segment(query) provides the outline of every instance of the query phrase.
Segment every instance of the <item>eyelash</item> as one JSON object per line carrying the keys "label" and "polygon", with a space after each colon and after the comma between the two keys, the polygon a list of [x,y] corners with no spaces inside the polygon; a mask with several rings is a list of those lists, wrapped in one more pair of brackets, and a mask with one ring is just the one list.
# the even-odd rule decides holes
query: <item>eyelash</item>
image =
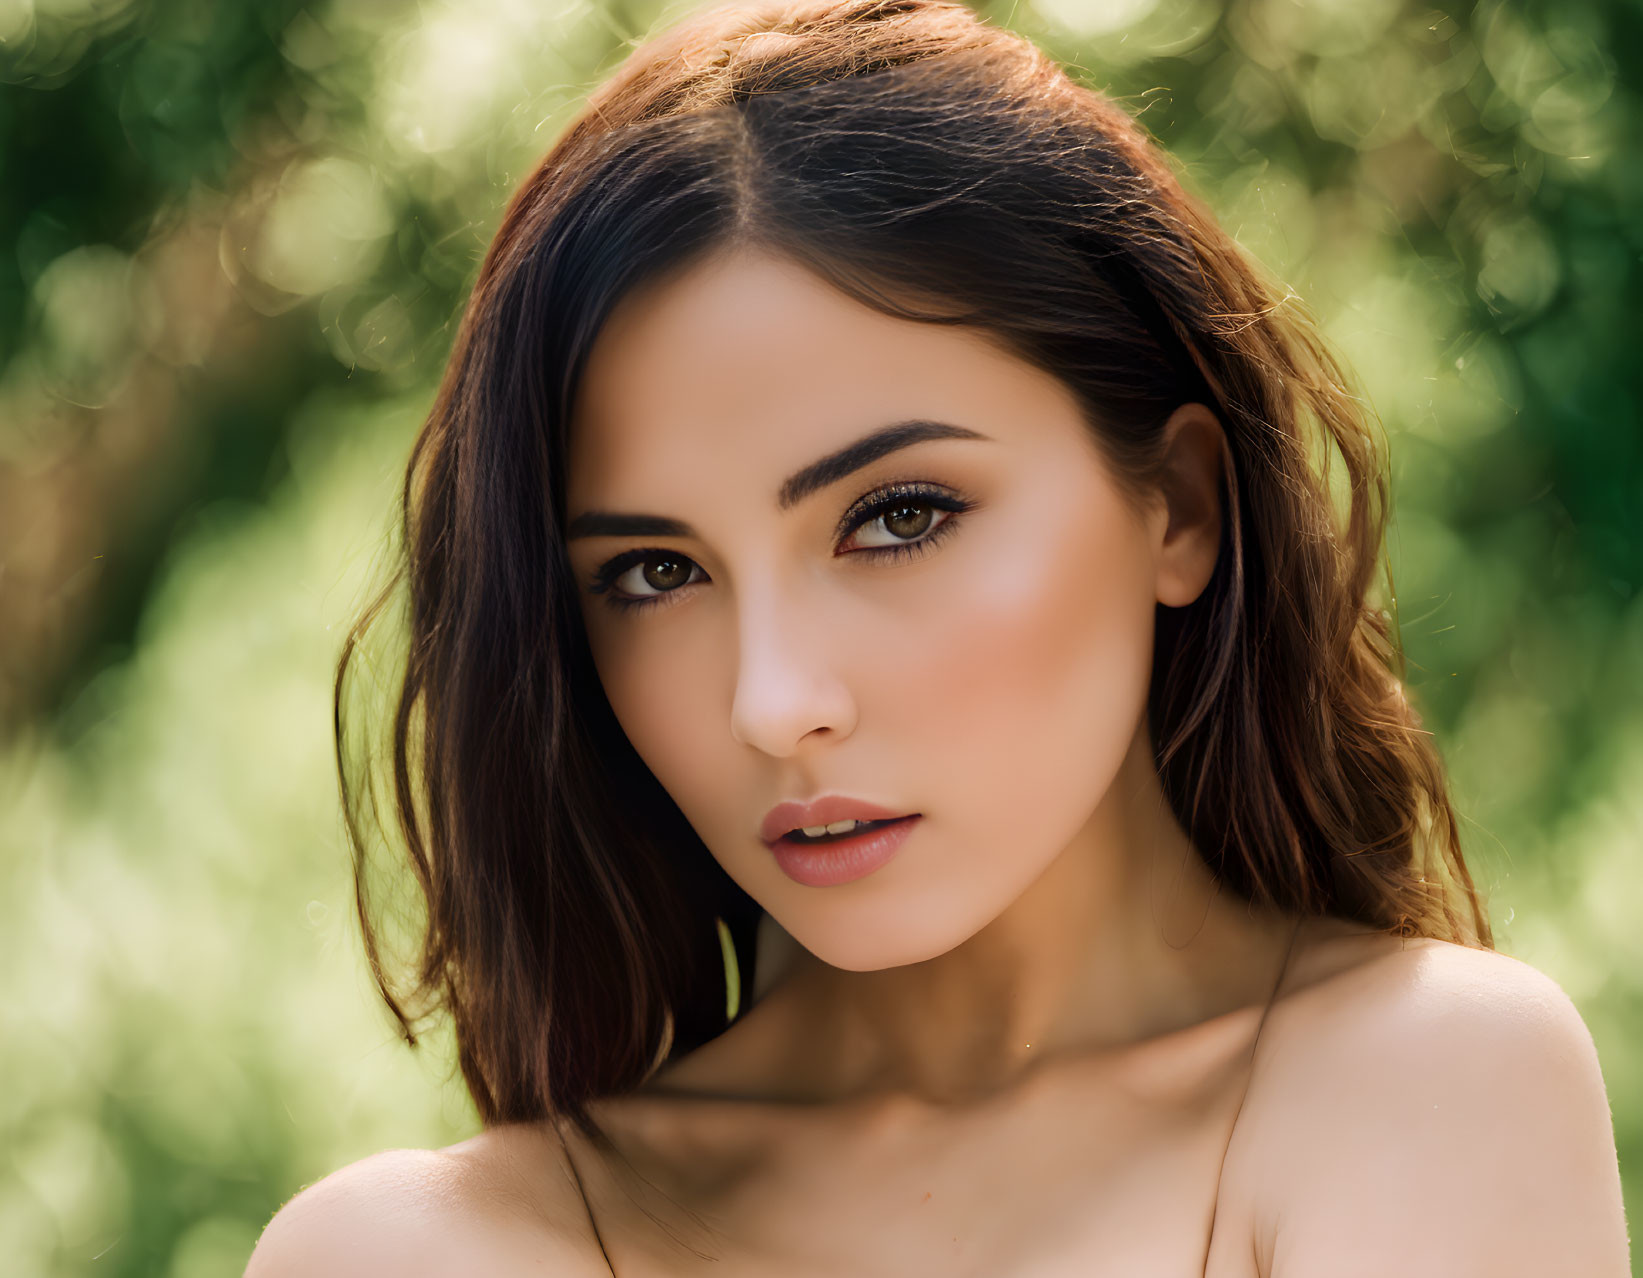
{"label": "eyelash", "polygon": [[[916,540],[850,552],[861,556],[888,557],[891,562],[923,555],[961,521],[963,515],[974,508],[975,503],[940,488],[918,482],[893,484],[866,495],[841,522],[841,541],[884,515],[911,504],[950,512],[947,518]],[[608,595],[607,605],[622,611],[640,610],[665,602],[683,587],[648,596],[627,596],[612,590],[616,581],[633,565],[663,556],[692,563],[687,557],[661,548],[640,548],[621,553],[597,569],[589,592]]]}

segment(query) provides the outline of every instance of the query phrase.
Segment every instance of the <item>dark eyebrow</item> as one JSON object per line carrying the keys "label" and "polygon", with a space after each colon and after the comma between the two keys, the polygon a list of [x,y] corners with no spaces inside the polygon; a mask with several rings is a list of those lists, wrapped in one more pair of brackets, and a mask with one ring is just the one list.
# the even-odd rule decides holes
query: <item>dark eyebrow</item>
{"label": "dark eyebrow", "polygon": [[[969,428],[943,422],[915,419],[884,426],[797,471],[781,485],[776,498],[777,511],[786,512],[813,493],[836,482],[888,454],[927,440],[952,438],[989,441],[990,437]],[[579,515],[568,525],[567,540],[598,536],[660,536],[698,538],[693,528],[683,521],[661,516],[591,511]]]}

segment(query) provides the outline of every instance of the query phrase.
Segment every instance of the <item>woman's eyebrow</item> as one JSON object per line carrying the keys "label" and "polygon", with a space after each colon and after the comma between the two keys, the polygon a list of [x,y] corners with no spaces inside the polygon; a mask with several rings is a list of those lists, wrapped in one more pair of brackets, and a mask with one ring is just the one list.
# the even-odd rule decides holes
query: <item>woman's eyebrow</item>
{"label": "woman's eyebrow", "polygon": [[[842,479],[886,455],[912,445],[934,439],[991,440],[989,436],[969,428],[939,421],[912,419],[884,426],[798,470],[781,485],[776,497],[777,510],[784,513],[811,494]],[[569,521],[566,540],[599,536],[664,536],[696,539],[697,533],[687,522],[664,516],[588,511]]]}

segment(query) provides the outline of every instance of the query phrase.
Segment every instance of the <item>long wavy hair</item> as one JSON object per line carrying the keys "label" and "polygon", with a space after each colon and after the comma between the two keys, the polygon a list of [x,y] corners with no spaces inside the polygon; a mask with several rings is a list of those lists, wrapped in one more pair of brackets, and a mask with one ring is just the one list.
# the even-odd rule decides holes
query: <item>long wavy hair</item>
{"label": "long wavy hair", "polygon": [[[402,492],[402,559],[350,632],[335,673],[337,759],[366,953],[383,999],[414,1046],[413,1020],[442,1010],[452,1016],[460,1068],[484,1124],[568,1116],[589,1132],[588,1101],[638,1087],[656,1068],[723,1031],[729,1019],[720,923],[748,983],[759,908],[722,870],[619,729],[591,660],[563,540],[566,423],[589,348],[616,302],[634,286],[726,246],[755,245],[784,253],[860,301],[898,318],[980,328],[1075,392],[1095,444],[1129,494],[1159,477],[1161,425],[1182,402],[1210,405],[1226,429],[1222,552],[1209,585],[1190,607],[1160,607],[1147,715],[1164,791],[1201,857],[1228,891],[1299,915],[1338,914],[1383,930],[1493,948],[1487,912],[1464,862],[1441,759],[1407,696],[1395,614],[1368,599],[1382,551],[1389,481],[1380,430],[1293,294],[1275,287],[1180,183],[1158,147],[1119,105],[1071,78],[1033,43],[945,0],[763,0],[703,10],[634,49],[515,193],[480,269],[437,397],[408,459]],[[390,973],[368,886],[365,816],[379,813],[368,755],[363,783],[344,750],[345,679],[368,630],[403,588],[408,642],[391,725],[392,809],[419,892],[413,960]]]}

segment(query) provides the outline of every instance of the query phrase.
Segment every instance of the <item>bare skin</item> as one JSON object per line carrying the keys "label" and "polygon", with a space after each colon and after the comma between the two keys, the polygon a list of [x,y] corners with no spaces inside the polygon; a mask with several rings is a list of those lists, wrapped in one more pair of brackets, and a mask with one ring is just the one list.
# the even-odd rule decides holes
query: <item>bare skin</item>
{"label": "bare skin", "polygon": [[[1516,958],[1429,939],[1401,940],[1335,919],[1308,920],[1260,1036],[1258,1066],[1210,1202],[1257,1009],[1245,1007],[1145,1042],[1067,1055],[982,1101],[942,1106],[895,1093],[810,1105],[722,1097],[719,1086],[746,1066],[739,1049],[778,1021],[756,1006],[744,1022],[670,1075],[675,1083],[694,1072],[699,1089],[614,1098],[594,1108],[620,1152],[608,1161],[567,1129],[574,1166],[550,1123],[500,1125],[442,1150],[389,1149],[342,1168],[296,1195],[267,1227],[246,1278],[450,1275],[660,1278],[687,1274],[1029,1278],[1058,1274],[1301,1278],[1399,1273],[1425,1278],[1567,1275],[1628,1278],[1630,1265],[1615,1149],[1597,1057],[1579,1016],[1553,982]],[[580,1176],[600,1226],[596,1237],[574,1178]]]}
{"label": "bare skin", "polygon": [[[486,1273],[583,1275],[684,1276],[1028,1278],[1199,1275],[1221,1278],[1291,1278],[1324,1273],[1624,1273],[1613,1137],[1589,1035],[1551,981],[1513,959],[1432,940],[1404,941],[1334,917],[1300,920],[1251,906],[1222,890],[1163,798],[1145,720],[1155,609],[1196,600],[1219,555],[1221,425],[1204,405],[1183,405],[1165,425],[1170,460],[1159,489],[1130,502],[1092,446],[1077,405],[1061,382],[970,332],[894,319],[863,307],[790,262],[743,250],[708,260],[625,298],[600,335],[582,380],[567,474],[567,520],[592,510],[664,516],[690,525],[689,535],[591,536],[568,543],[580,583],[625,550],[656,550],[615,579],[619,592],[662,600],[632,612],[586,592],[582,612],[603,688],[626,734],[725,870],[764,907],[754,1005],[727,1033],[594,1110],[618,1151],[615,1159],[546,1123],[501,1127],[453,1147],[367,1159],[292,1216],[286,1235],[313,1240],[383,1200],[397,1204],[397,1232],[369,1251],[378,1272],[433,1273],[483,1257]],[[757,833],[774,803],[846,793],[921,818],[895,859],[862,879],[822,889],[786,877]],[[929,439],[891,453],[781,509],[774,497],[788,476],[883,424],[915,419],[954,423],[985,438]],[[838,528],[860,500],[899,480],[963,497],[967,510]],[[946,518],[961,521],[916,557],[865,557],[865,548],[922,539]],[[1515,1144],[1486,1162],[1454,1154],[1482,1141],[1510,1113]],[[1414,1155],[1363,1179],[1391,1151]],[[251,1278],[305,1270],[252,1264]],[[596,1238],[572,1174],[592,1201]]]}
{"label": "bare skin", "polygon": [[[1197,1275],[1203,1271],[1213,1217],[1215,1249],[1207,1272],[1221,1278],[1256,1278],[1254,1193],[1264,1175],[1259,1158],[1233,1157],[1223,1179],[1221,1160],[1249,1074],[1250,1050],[1271,983],[1251,1001],[1135,1043],[1048,1053],[1004,1087],[969,1099],[938,1103],[898,1089],[821,1101],[787,1101],[789,1075],[806,1075],[794,1040],[805,1042],[805,997],[795,988],[758,1005],[737,1027],[633,1096],[604,1102],[594,1110],[622,1157],[611,1161],[569,1128],[563,1130],[615,1270],[625,1278],[697,1274],[827,1276],[925,1273],[989,1275]],[[1400,941],[1337,919],[1309,923],[1286,975],[1283,1001],[1262,1027],[1263,1055],[1288,1037],[1305,991],[1387,956],[1442,944]],[[537,1126],[496,1130],[461,1148],[491,1159],[510,1144],[555,1162],[553,1137]],[[597,1241],[588,1238],[588,1273],[601,1273]]]}

